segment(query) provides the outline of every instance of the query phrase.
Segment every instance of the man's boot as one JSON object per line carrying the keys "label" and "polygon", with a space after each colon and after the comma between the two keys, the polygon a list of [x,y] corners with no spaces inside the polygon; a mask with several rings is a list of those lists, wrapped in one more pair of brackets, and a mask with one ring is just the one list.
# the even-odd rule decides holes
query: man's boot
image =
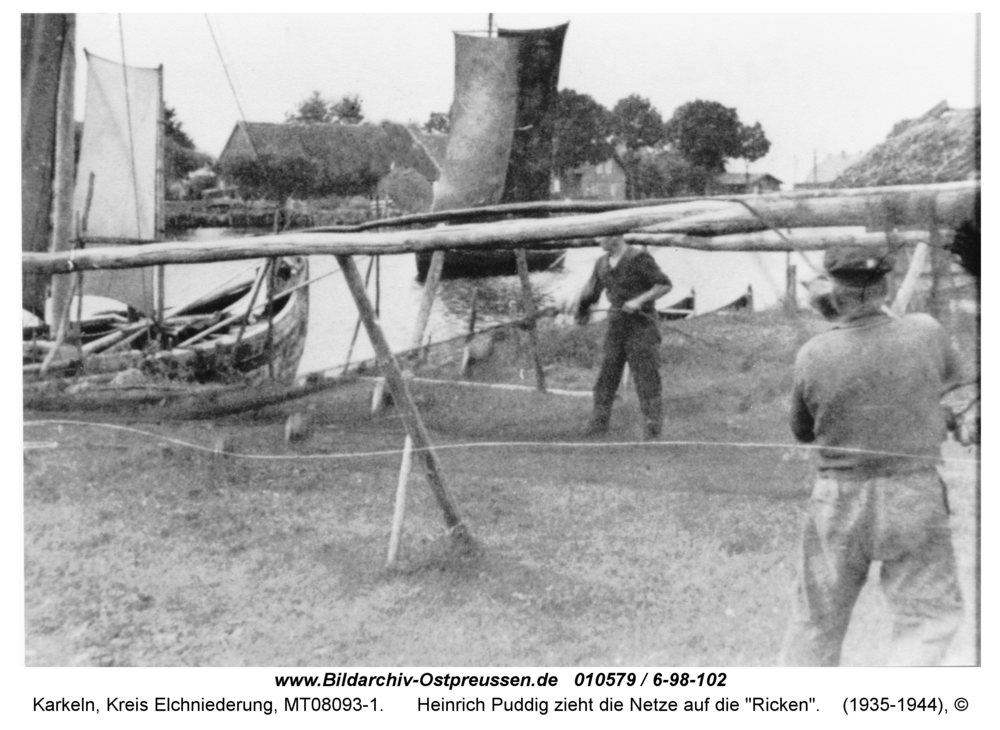
{"label": "man's boot", "polygon": [[662,398],[650,398],[643,409],[645,418],[644,435],[644,439],[648,441],[658,439],[662,432]]}
{"label": "man's boot", "polygon": [[603,435],[607,433],[609,429],[611,410],[611,406],[603,404],[595,404],[593,415],[583,433],[584,437]]}

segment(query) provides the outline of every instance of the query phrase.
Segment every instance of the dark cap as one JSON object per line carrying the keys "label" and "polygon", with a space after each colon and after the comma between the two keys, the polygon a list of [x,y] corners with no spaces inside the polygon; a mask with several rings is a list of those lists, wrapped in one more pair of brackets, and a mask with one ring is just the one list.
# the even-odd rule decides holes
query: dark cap
{"label": "dark cap", "polygon": [[824,259],[824,267],[830,276],[838,281],[850,285],[861,286],[878,281],[894,269],[895,257],[892,251],[886,246],[835,246],[827,250]]}

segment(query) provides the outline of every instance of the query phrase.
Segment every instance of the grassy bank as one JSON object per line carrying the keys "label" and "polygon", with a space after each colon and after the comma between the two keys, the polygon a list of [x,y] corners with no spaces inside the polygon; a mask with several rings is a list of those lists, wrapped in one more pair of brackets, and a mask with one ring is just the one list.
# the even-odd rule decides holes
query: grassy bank
{"label": "grassy bank", "polygon": [[[661,442],[639,443],[638,407],[630,393],[617,404],[611,434],[598,440],[578,437],[591,409],[589,398],[416,381],[412,387],[438,454],[446,484],[477,544],[473,553],[455,553],[437,506],[417,466],[411,476],[400,559],[391,570],[384,565],[405,430],[394,410],[370,416],[371,381],[359,380],[302,402],[213,423],[88,425],[50,422],[25,427],[25,485],[26,656],[28,665],[383,665],[658,665],[772,665],[785,628],[792,563],[811,475],[807,451],[794,446],[785,422],[794,351],[823,324],[807,315],[795,320],[765,313],[700,319],[664,327],[663,364],[666,423]],[[588,389],[593,382],[602,324],[581,329],[545,329],[542,337],[551,388]],[[949,475],[964,588],[973,591],[975,473],[956,460]],[[890,634],[877,591],[865,591],[844,657],[848,663],[879,664]],[[469,376],[470,381],[533,384],[524,336],[514,334]],[[292,446],[283,441],[284,420],[291,410],[309,408],[315,426],[310,440]],[[964,664],[974,657],[971,619],[951,659]],[[455,380],[455,361],[438,363],[418,374]],[[229,456],[212,453],[224,441]]]}

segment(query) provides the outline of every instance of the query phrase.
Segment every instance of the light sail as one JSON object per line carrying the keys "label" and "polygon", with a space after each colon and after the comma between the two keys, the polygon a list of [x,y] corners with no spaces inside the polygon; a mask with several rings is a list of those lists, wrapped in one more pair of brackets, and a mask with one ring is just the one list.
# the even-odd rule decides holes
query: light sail
{"label": "light sail", "polygon": [[[87,53],[88,73],[84,124],[74,197],[74,212],[83,240],[99,240],[104,245],[118,241],[149,241],[157,239],[157,198],[160,193],[158,161],[159,131],[162,103],[162,69],[126,66]],[[88,272],[84,279],[84,293],[103,296],[123,302],[149,316],[155,311],[155,290],[153,268]]]}
{"label": "light sail", "polygon": [[[122,65],[87,53],[88,73],[83,134],[77,171],[74,210],[80,224],[83,238],[149,240],[156,238],[156,215],[158,132],[161,110],[161,70],[157,68],[140,68]],[[91,173],[94,178],[92,194],[90,188]]]}

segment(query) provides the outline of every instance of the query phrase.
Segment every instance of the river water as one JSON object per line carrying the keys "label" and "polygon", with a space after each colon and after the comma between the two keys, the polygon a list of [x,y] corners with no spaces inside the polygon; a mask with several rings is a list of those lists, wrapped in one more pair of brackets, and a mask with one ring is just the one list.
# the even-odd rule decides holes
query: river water
{"label": "river water", "polygon": [[[660,302],[665,307],[695,291],[695,313],[708,312],[735,300],[752,287],[755,310],[776,306],[784,295],[788,255],[784,253],[759,253],[705,252],[672,248],[650,248],[651,253],[672,281],[675,289]],[[310,320],[305,350],[299,374],[340,368],[345,362],[358,317],[356,308],[333,256],[315,256],[310,259],[310,279],[322,278],[310,287]],[[432,309],[427,333],[433,343],[467,332],[471,300],[476,292],[478,325],[506,322],[512,305],[520,301],[520,285],[517,276],[442,280]],[[378,287],[374,268],[369,282],[369,296],[378,306],[380,322],[391,347],[396,351],[410,348],[416,316],[423,294],[423,285],[417,280],[414,254],[382,256],[378,262]],[[597,248],[569,249],[561,268],[531,274],[532,287],[540,306],[559,305],[571,299],[585,283],[601,250]],[[246,260],[205,265],[168,267],[166,283],[169,304],[188,299],[254,264]],[[802,282],[816,277],[821,254],[794,254],[790,260]],[[251,233],[224,229],[194,229],[181,236],[181,240],[211,240]],[[373,351],[362,326],[351,356],[351,361],[373,358]],[[355,257],[363,277],[371,260],[367,257]]]}

